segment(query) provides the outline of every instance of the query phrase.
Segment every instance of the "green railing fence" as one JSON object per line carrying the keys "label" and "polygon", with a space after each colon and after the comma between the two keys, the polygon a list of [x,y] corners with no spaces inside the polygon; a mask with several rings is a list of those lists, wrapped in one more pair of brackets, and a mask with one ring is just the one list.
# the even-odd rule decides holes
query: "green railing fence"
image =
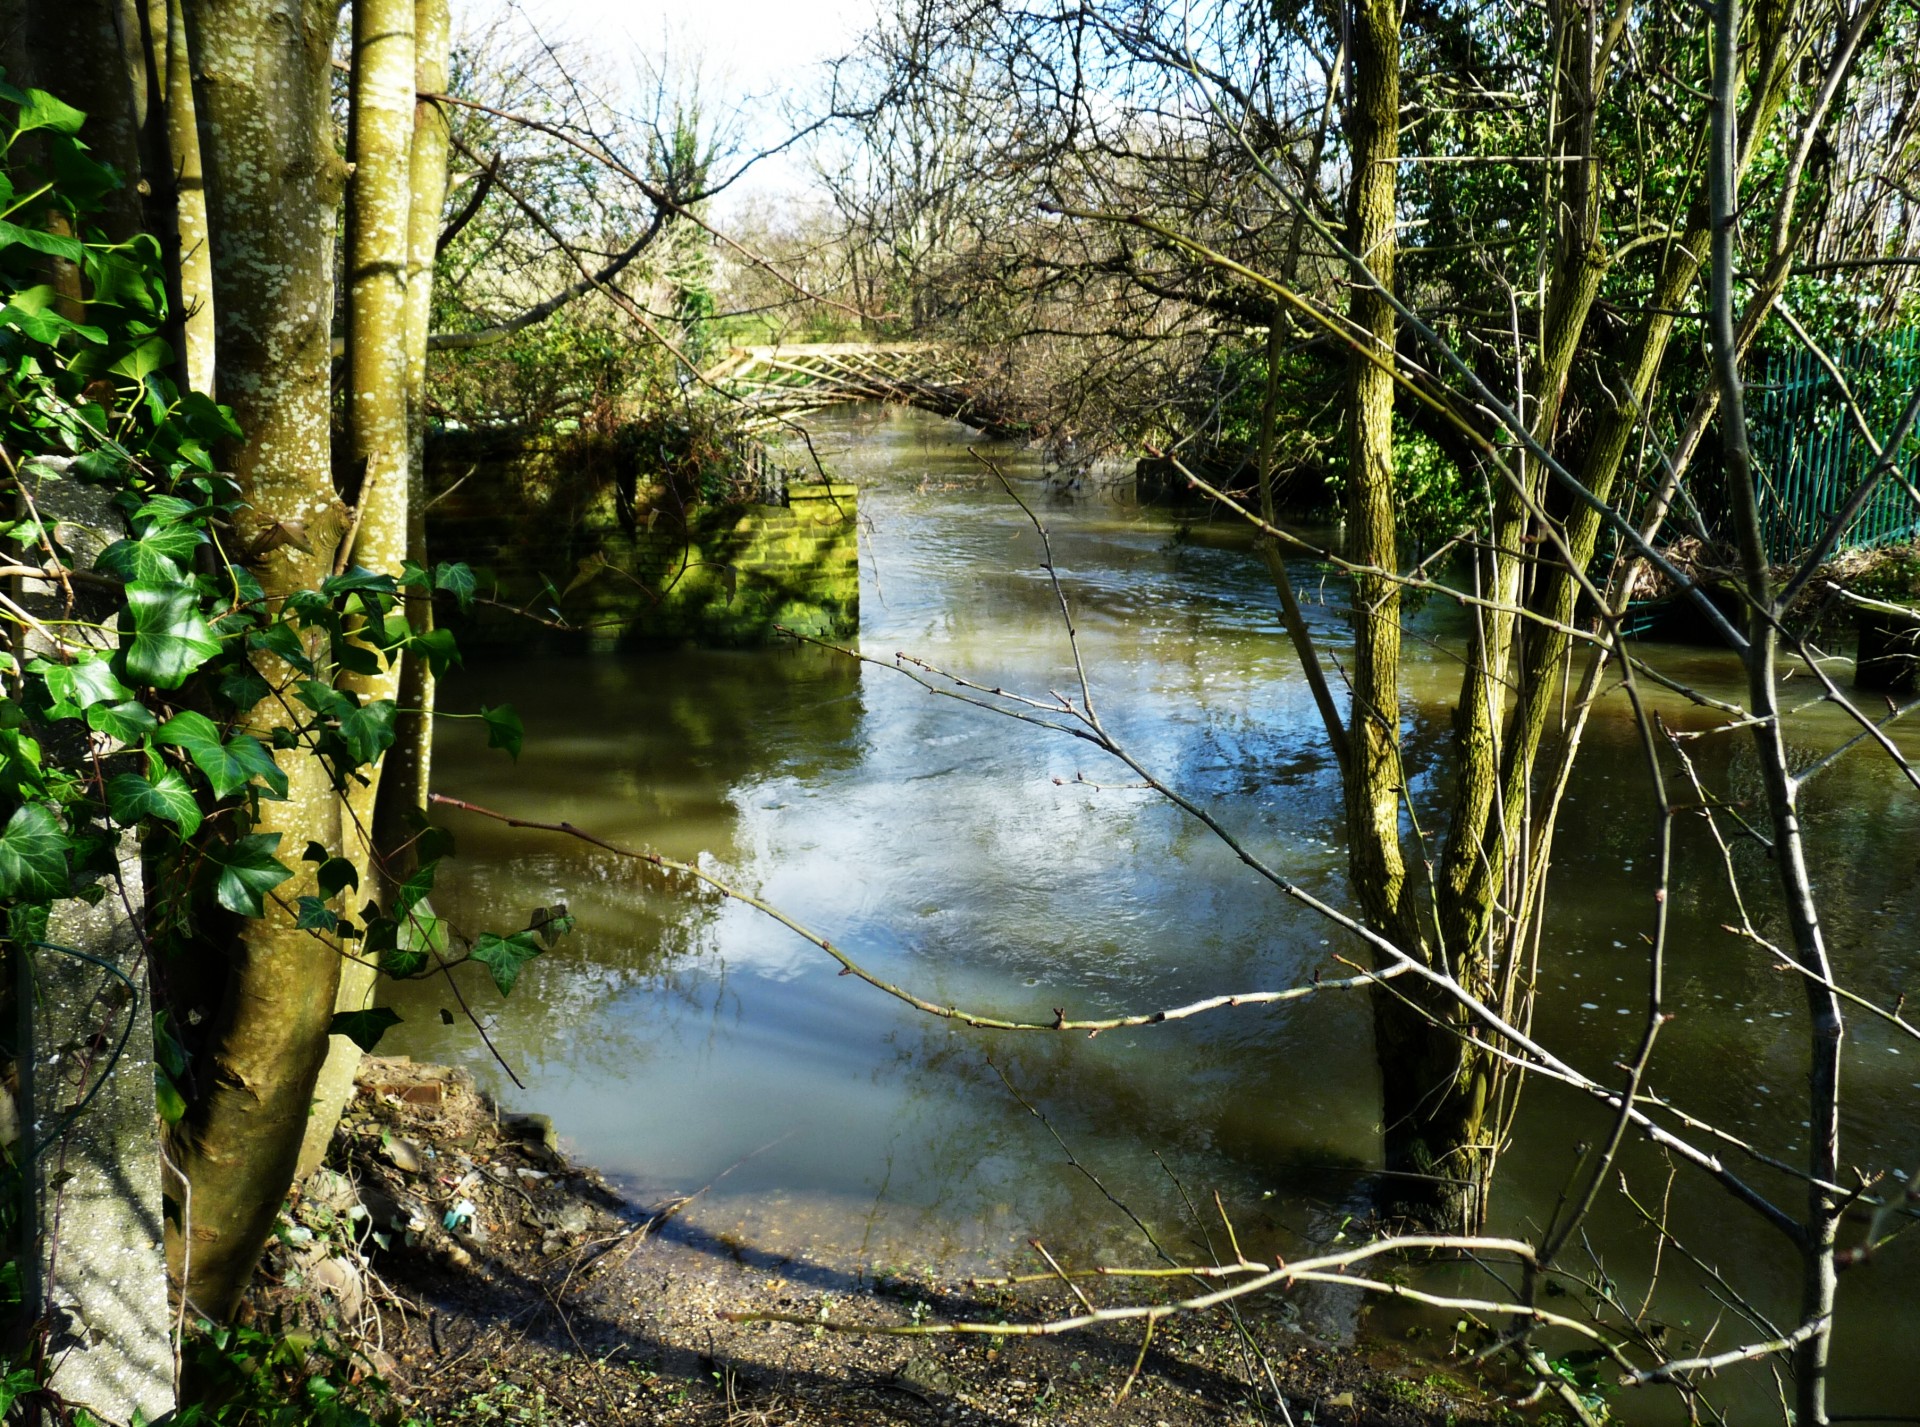
{"label": "green railing fence", "polygon": [[[1808,549],[1874,466],[1874,456],[1847,409],[1841,390],[1819,360],[1804,347],[1767,353],[1761,379],[1748,388],[1763,526],[1770,558],[1785,563]],[[1910,328],[1841,345],[1832,355],[1876,440],[1891,435],[1920,375],[1920,329]],[[1843,534],[1836,552],[1891,543],[1920,536],[1920,513],[1904,481],[1887,478]],[[1920,478],[1920,434],[1908,439],[1896,469],[1910,482]]]}

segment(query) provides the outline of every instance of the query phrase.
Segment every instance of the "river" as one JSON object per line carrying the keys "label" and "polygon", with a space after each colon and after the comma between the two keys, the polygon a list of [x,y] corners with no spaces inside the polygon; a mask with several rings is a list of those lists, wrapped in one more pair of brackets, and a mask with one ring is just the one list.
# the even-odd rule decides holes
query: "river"
{"label": "river", "polygon": [[[451,814],[460,854],[443,868],[435,902],[464,931],[516,929],[534,906],[565,900],[579,925],[501,1001],[483,975],[458,978],[521,1090],[434,980],[394,989],[403,1024],[382,1048],[467,1065],[510,1107],[551,1113],[573,1150],[648,1201],[707,1188],[684,1215],[720,1243],[847,1272],[907,1263],[952,1271],[1030,1261],[1029,1238],[1075,1263],[1149,1257],[1136,1215],[1176,1254],[1228,1253],[1215,1195],[1250,1254],[1323,1246],[1364,1208],[1366,1168],[1377,1160],[1377,1082],[1366,1003],[1352,992],[1088,1038],[956,1029],[881,995],[767,917],[577,841]],[[1085,743],[940,698],[889,669],[803,648],[480,661],[446,681],[442,709],[510,700],[526,721],[526,751],[510,763],[471,721],[441,720],[435,767],[439,790],[524,818],[571,821],[603,838],[697,862],[831,938],[867,967],[931,1000],[1025,1018],[1143,1011],[1337,973],[1358,944],[1257,881],[1215,838]],[[1328,902],[1347,905],[1336,771],[1259,567],[1240,540],[1098,490],[1054,493],[1027,452],[1000,453],[1047,523],[1101,714],[1147,765],[1212,810],[1259,854]],[[992,687],[1046,696],[1078,686],[1060,614],[1030,523],[968,450],[969,432],[910,412],[859,411],[818,418],[815,436],[837,476],[862,484],[862,651],[884,659],[902,650]],[[1654,816],[1633,727],[1616,697],[1598,710],[1559,836],[1535,1027],[1540,1038],[1603,1078],[1638,1038],[1652,913]],[[1803,1153],[1804,1001],[1793,981],[1723,926],[1738,917],[1702,822],[1681,828],[1665,1030],[1651,1083],[1694,1113],[1790,1162]],[[1860,749],[1808,785],[1806,813],[1835,956],[1853,990],[1891,1005],[1908,983],[1920,941],[1920,800],[1883,757]],[[1636,1145],[1624,1160],[1637,1199],[1761,1310],[1792,1320],[1798,1267],[1782,1238],[1709,1184]],[[1914,1244],[1903,1240],[1843,1279],[1835,1411],[1916,1411]],[[1843,1162],[1865,1170],[1911,1168],[1920,1152],[1920,1046],[1862,1015],[1850,1024]],[[1526,1095],[1494,1203],[1495,1228],[1542,1223],[1600,1117],[1568,1093],[1537,1085]],[[1412,615],[1409,766],[1435,768],[1455,671],[1456,613],[1435,601]],[[1681,1343],[1753,1340],[1719,1288],[1667,1248],[1658,1303]],[[1645,1295],[1656,1236],[1613,1195],[1595,1212],[1589,1241],[1624,1300]],[[1284,1307],[1326,1333],[1433,1331],[1433,1324],[1320,1293]],[[1719,734],[1689,745],[1707,785],[1742,797],[1758,788],[1745,737]],[[1648,647],[1668,675],[1732,699],[1738,670],[1711,651]],[[1344,660],[1343,585],[1302,562],[1309,621]],[[1794,748],[1808,761],[1852,732],[1839,711],[1817,704],[1792,715]],[[1768,1191],[1795,1197],[1790,1182],[1722,1142],[1728,1161]],[[1655,701],[1676,728],[1709,728],[1701,709],[1664,694]],[[1734,1402],[1773,1403],[1772,1379],[1750,1371]],[[1666,1408],[1649,1395],[1620,1405],[1631,1421]],[[1759,885],[1765,863],[1743,847],[1741,869]],[[1441,803],[1424,772],[1414,791],[1429,809]]]}

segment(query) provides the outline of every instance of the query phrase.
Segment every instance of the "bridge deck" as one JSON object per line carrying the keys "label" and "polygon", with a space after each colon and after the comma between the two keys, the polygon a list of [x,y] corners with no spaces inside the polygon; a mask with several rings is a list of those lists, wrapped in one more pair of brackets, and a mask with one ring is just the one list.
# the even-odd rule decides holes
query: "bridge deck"
{"label": "bridge deck", "polygon": [[726,390],[754,412],[749,425],[763,425],[810,410],[861,400],[893,401],[968,421],[984,430],[1018,434],[981,408],[981,403],[949,349],[935,341],[879,343],[801,343],[735,347],[702,375],[703,381]]}

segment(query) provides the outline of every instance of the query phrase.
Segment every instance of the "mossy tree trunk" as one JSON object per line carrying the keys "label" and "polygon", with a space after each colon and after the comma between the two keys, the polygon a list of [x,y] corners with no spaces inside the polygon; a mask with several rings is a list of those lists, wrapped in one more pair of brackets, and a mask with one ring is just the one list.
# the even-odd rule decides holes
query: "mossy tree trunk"
{"label": "mossy tree trunk", "polygon": [[[1557,515],[1544,461],[1517,457],[1492,490],[1490,536],[1478,557],[1481,593],[1491,604],[1474,609],[1455,728],[1455,780],[1438,857],[1409,862],[1403,839],[1413,831],[1399,749],[1400,606],[1394,489],[1392,364],[1397,336],[1393,305],[1399,98],[1399,11],[1391,4],[1359,0],[1349,9],[1345,130],[1351,154],[1345,241],[1373,278],[1356,282],[1348,316],[1372,347],[1352,362],[1348,396],[1348,556],[1369,572],[1355,576],[1353,696],[1346,724],[1322,707],[1345,773],[1352,889],[1369,922],[1426,965],[1445,968],[1470,996],[1506,1008],[1532,929],[1566,771],[1584,724],[1579,709],[1561,726],[1557,756],[1543,784],[1538,769],[1553,740],[1581,582],[1595,555],[1602,517],[1583,504]],[[1591,315],[1611,258],[1601,240],[1595,118],[1620,36],[1615,21],[1572,10],[1559,12],[1553,42],[1556,101],[1550,138],[1556,161],[1542,201],[1554,231],[1521,415],[1535,444],[1572,464],[1583,486],[1612,501],[1664,364],[1676,313],[1691,301],[1708,247],[1703,202],[1668,247],[1646,315],[1604,358],[1611,394],[1575,450],[1563,452],[1562,403],[1583,353],[1591,353]],[[1375,996],[1387,1207],[1444,1228],[1470,1227],[1483,1212],[1499,1134],[1492,1112],[1501,1092],[1500,1063],[1469,1039],[1460,1003],[1403,979]],[[1745,61],[1742,164],[1758,150],[1788,91],[1797,6],[1776,2],[1757,15]],[[1537,558],[1557,540],[1573,554],[1571,565]],[[1305,659],[1313,650],[1288,621]],[[1522,626],[1522,610],[1549,620]]]}
{"label": "mossy tree trunk", "polygon": [[[1357,575],[1353,594],[1354,658],[1347,746],[1346,793],[1351,881],[1367,922],[1412,954],[1431,961],[1438,953],[1422,912],[1424,888],[1410,882],[1400,833],[1406,794],[1400,739],[1401,606],[1395,510],[1393,436],[1395,313],[1388,299],[1395,269],[1401,18],[1396,0],[1359,0],[1350,12],[1351,61],[1346,126],[1352,157],[1347,216],[1349,241],[1379,285],[1356,284],[1348,316],[1371,344],[1351,362],[1347,413],[1349,557],[1377,573]],[[1377,1055],[1381,1072],[1386,1201],[1396,1209],[1442,1225],[1464,1225],[1475,1213],[1487,1080],[1482,1055],[1463,1038],[1460,1011],[1445,998],[1404,980],[1374,996]]]}

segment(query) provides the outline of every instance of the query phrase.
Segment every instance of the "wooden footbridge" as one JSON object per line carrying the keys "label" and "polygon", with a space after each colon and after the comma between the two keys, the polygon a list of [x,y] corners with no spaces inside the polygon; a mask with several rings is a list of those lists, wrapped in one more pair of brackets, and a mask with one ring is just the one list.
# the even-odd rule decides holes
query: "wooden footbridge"
{"label": "wooden footbridge", "polygon": [[702,382],[726,392],[749,409],[748,428],[764,428],[813,410],[859,401],[881,401],[907,405],[961,421],[995,436],[1028,435],[1032,428],[979,391],[963,364],[949,348],[930,342],[823,343],[736,347],[702,375]]}

